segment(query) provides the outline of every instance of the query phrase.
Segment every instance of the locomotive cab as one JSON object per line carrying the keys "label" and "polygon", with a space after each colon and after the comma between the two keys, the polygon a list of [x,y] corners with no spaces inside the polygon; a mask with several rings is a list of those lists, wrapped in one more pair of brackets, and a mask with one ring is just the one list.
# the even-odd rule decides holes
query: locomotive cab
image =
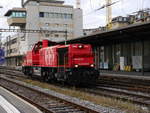
{"label": "locomotive cab", "polygon": [[62,47],[61,46],[57,49],[58,55],[58,73],[56,75],[57,79],[60,80],[69,81],[71,83],[75,83],[79,84],[80,83],[85,83],[93,81],[91,80],[96,80],[96,79],[98,76],[98,71],[95,70],[94,65],[94,56],[92,50],[91,45],[75,44],[71,44],[73,45],[70,45]]}

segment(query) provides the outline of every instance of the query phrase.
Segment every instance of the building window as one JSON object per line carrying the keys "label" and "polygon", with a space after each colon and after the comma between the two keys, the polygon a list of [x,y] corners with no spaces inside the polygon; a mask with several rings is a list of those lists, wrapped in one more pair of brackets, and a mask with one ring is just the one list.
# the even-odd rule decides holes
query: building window
{"label": "building window", "polygon": [[60,14],[60,18],[63,18],[63,14]]}
{"label": "building window", "polygon": [[39,17],[44,17],[44,12],[40,12],[39,15]]}
{"label": "building window", "polygon": [[67,28],[68,25],[67,24],[63,24],[63,26]]}
{"label": "building window", "polygon": [[20,12],[18,13],[19,17],[22,17],[22,13]]}
{"label": "building window", "polygon": [[124,21],[127,21],[127,18],[124,18]]}
{"label": "building window", "polygon": [[17,11],[16,13],[16,17],[20,17],[20,15]]}
{"label": "building window", "polygon": [[55,37],[59,37],[59,35],[57,34],[55,34]]}
{"label": "building window", "polygon": [[22,36],[21,39],[21,41],[25,41],[25,36]]}
{"label": "building window", "polygon": [[57,13],[54,13],[54,18],[57,18]]}
{"label": "building window", "polygon": [[11,39],[11,44],[13,44],[17,43],[17,39],[16,38],[12,40]]}
{"label": "building window", "polygon": [[67,19],[72,19],[72,14],[67,14]]}
{"label": "building window", "polygon": [[56,27],[59,27],[59,24],[55,24]]}
{"label": "building window", "polygon": [[49,34],[45,34],[45,37],[49,37],[50,35]]}
{"label": "building window", "polygon": [[59,13],[58,16],[58,18],[61,18],[61,13]]}
{"label": "building window", "polygon": [[13,17],[16,17],[16,13],[14,12],[13,11],[11,16]]}
{"label": "building window", "polygon": [[49,18],[49,13],[44,13],[44,17]]}
{"label": "building window", "polygon": [[62,14],[62,18],[65,18],[65,14]]}
{"label": "building window", "polygon": [[63,13],[59,13],[45,12],[40,12],[39,15],[41,17],[51,18],[55,18],[68,19],[72,19],[73,18],[72,14]]}
{"label": "building window", "polygon": [[46,26],[49,26],[49,23],[45,23]]}
{"label": "building window", "polygon": [[122,17],[120,17],[119,20],[119,22],[122,22]]}
{"label": "building window", "polygon": [[67,19],[67,14],[64,14],[64,18]]}
{"label": "building window", "polygon": [[51,17],[52,19],[52,14],[51,13],[48,14],[50,19]]}
{"label": "building window", "polygon": [[49,18],[56,18],[54,16],[56,15],[53,13],[49,14],[52,16]]}
{"label": "building window", "polygon": [[26,17],[26,13],[24,11],[22,14],[22,17]]}
{"label": "building window", "polygon": [[16,18],[14,17],[18,18],[22,18],[26,17],[26,12],[12,12],[11,17],[13,17]]}
{"label": "building window", "polygon": [[59,18],[59,15],[61,14],[57,13],[56,14],[56,18]]}

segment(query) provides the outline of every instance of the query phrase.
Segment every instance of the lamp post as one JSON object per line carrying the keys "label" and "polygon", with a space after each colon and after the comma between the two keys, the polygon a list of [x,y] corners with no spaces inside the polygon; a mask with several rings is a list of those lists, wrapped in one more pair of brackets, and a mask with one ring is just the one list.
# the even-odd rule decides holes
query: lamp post
{"label": "lamp post", "polygon": [[142,74],[144,77],[144,70],[145,66],[144,63],[145,65],[144,58],[144,53],[145,55],[144,50],[144,41],[142,39]]}
{"label": "lamp post", "polygon": [[67,24],[65,24],[66,29],[65,34],[65,45],[67,45]]}
{"label": "lamp post", "polygon": [[65,35],[66,33],[65,40],[65,45],[67,45],[67,30],[66,28]]}
{"label": "lamp post", "polygon": [[[0,31],[0,49],[2,45],[2,33]],[[0,8],[3,8],[3,6],[0,6]]]}

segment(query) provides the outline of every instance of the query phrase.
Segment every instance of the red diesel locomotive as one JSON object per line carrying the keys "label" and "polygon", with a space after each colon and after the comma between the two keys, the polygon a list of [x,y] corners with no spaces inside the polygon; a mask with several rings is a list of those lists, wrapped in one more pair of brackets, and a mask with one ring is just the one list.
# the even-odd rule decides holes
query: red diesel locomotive
{"label": "red diesel locomotive", "polygon": [[32,51],[28,51],[25,57],[24,62],[22,68],[23,73],[30,76],[34,74],[34,75],[38,75],[42,77],[43,80],[48,81],[54,81],[54,80],[66,82],[76,84],[85,83],[95,81],[98,77],[99,74],[97,70],[95,70],[94,65],[94,56],[92,50],[91,45],[87,44],[77,44],[61,45],[57,45],[54,43],[47,40],[43,40],[42,42],[38,42],[33,48]]}

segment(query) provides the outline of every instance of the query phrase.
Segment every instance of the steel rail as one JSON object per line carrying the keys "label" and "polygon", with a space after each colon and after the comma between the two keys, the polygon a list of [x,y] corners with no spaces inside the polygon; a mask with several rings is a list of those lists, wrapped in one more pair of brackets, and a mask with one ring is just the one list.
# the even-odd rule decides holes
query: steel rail
{"label": "steel rail", "polygon": [[[109,81],[107,81],[107,84],[99,84],[99,83],[95,85],[94,83],[93,85],[89,84],[91,87],[87,89],[88,88],[82,89],[84,88],[79,88],[79,90],[94,94],[99,95],[100,95],[113,98],[120,99],[124,101],[130,101],[130,102],[142,105],[150,106],[150,103],[146,102],[143,102],[146,100],[150,100],[150,96],[145,96],[143,95],[130,93],[130,91],[132,91],[136,92],[133,90],[129,88],[131,88],[140,87],[141,89],[145,87],[146,86],[133,86],[128,83],[121,83],[117,82],[116,84],[111,83],[111,80]],[[141,93],[143,93],[148,94],[143,90],[135,90],[137,91],[141,91]],[[120,91],[123,89],[128,90],[129,92]],[[119,89],[118,91],[113,89],[114,88]],[[115,85],[118,84],[117,83],[121,85],[119,86]],[[113,88],[111,89],[106,89],[108,88]],[[108,84],[108,82],[110,82],[110,84]],[[139,100],[143,100],[143,101],[139,101]],[[137,97],[136,98],[136,99],[133,98]],[[14,75],[15,77],[15,72]],[[7,74],[9,74],[8,72]],[[122,97],[121,95],[122,93]]]}
{"label": "steel rail", "polygon": [[[70,101],[66,100],[62,98],[59,98],[49,94],[42,92],[38,90],[36,90],[32,88],[18,83],[12,80],[9,80],[5,78],[0,77],[0,81],[2,81],[2,80],[6,82],[9,82],[18,86],[19,87],[24,87],[25,88],[33,91],[40,94],[41,95],[43,95],[47,97],[55,99],[61,102],[66,103],[66,104],[74,107],[80,110],[81,111],[83,111],[87,113],[100,113],[97,111],[84,106],[82,106],[76,103],[74,103]],[[19,96],[20,97],[24,99],[34,105],[41,109],[43,111],[47,113],[53,113],[55,112],[48,110],[50,109],[45,108],[40,105],[39,105],[31,100],[23,96],[22,96],[14,91],[13,91],[7,87],[3,84],[2,87],[3,87]]]}

